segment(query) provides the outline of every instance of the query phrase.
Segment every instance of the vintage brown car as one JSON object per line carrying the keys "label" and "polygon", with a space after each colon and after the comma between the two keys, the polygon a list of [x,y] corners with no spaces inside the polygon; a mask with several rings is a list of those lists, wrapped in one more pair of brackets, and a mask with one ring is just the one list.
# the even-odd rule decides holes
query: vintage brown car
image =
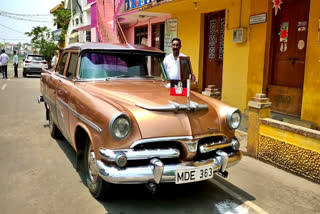
{"label": "vintage brown car", "polygon": [[[170,96],[170,81],[162,63],[165,53],[157,49],[141,46],[134,46],[127,44],[113,44],[87,43],[85,44],[74,44],[66,48],[61,55],[55,71],[43,70],[41,77],[41,94],[37,100],[44,103],[51,136],[55,138],[62,134],[75,150],[77,155],[77,163],[83,163],[83,168],[90,192],[97,198],[105,196],[111,184],[134,184],[145,183],[152,192],[159,183],[172,182],[179,184],[204,180],[213,178],[215,173],[227,177],[226,169],[241,160],[240,145],[234,134],[235,130],[240,126],[241,114],[239,110],[220,101],[191,90],[190,97]],[[184,58],[184,62],[180,61],[180,76],[191,74],[189,58]]]}

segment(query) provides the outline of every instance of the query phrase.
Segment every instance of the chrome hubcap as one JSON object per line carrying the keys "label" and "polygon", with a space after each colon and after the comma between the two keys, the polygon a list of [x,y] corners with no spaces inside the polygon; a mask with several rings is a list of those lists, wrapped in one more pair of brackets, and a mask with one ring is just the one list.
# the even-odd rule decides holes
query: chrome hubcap
{"label": "chrome hubcap", "polygon": [[88,155],[88,169],[89,177],[92,183],[96,183],[97,182],[98,174],[95,167],[95,163],[96,163],[94,151],[93,152],[92,147],[90,144]]}

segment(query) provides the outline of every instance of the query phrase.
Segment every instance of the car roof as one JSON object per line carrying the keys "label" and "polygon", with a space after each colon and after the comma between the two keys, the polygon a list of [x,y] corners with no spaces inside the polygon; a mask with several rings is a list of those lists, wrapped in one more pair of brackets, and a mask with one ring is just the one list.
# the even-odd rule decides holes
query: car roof
{"label": "car roof", "polygon": [[112,43],[73,43],[66,47],[67,50],[74,49],[82,51],[87,50],[121,50],[126,51],[124,50],[133,51],[131,50],[142,51],[151,52],[160,53],[164,54],[164,52],[156,48],[150,47],[143,45],[133,45],[121,43],[116,44]]}

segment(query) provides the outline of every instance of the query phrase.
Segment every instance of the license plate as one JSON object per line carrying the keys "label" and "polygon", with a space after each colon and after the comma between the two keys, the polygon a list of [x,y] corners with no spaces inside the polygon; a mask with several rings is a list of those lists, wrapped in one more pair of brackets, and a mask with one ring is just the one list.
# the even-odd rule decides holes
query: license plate
{"label": "license plate", "polygon": [[214,174],[212,166],[205,166],[201,167],[197,167],[192,169],[189,169],[177,170],[175,174],[175,183],[178,184],[188,183],[193,182],[205,180],[212,178]]}

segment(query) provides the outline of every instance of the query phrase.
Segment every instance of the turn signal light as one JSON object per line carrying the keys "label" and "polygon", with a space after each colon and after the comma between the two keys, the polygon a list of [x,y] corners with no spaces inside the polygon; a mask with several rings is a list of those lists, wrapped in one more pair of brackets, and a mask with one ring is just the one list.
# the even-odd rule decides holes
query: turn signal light
{"label": "turn signal light", "polygon": [[122,167],[126,166],[127,162],[127,157],[124,152],[118,152],[116,155],[115,162],[116,160],[116,164],[120,167]]}

